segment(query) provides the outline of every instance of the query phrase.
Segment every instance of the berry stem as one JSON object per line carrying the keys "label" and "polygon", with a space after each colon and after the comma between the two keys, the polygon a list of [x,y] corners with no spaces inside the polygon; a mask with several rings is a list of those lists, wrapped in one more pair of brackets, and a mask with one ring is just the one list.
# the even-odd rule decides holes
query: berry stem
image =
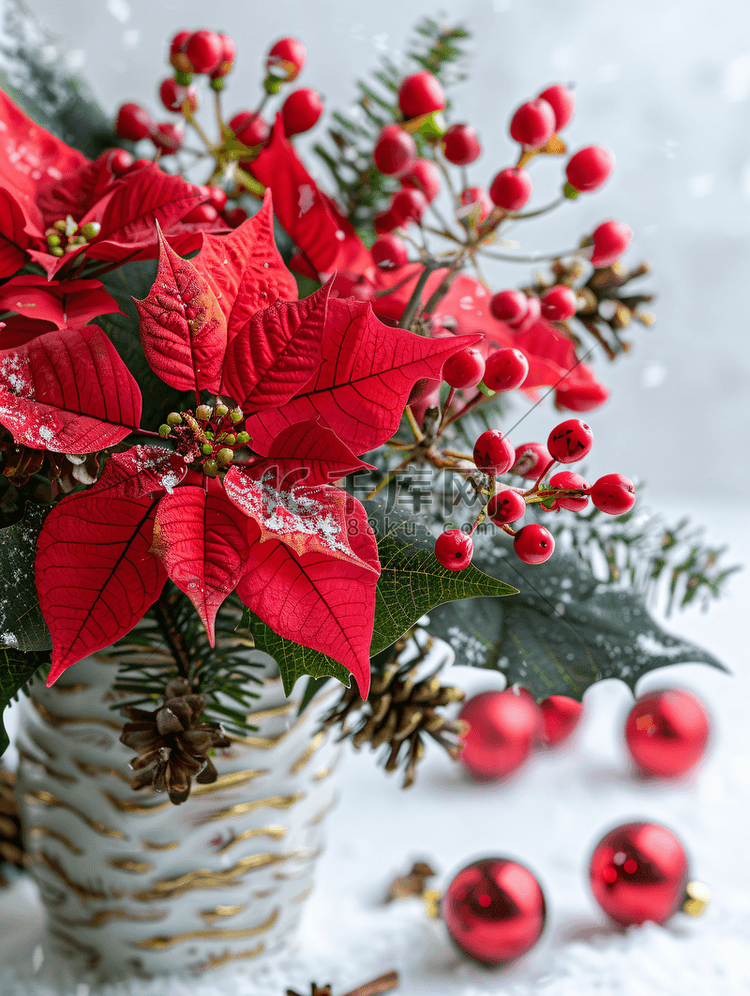
{"label": "berry stem", "polygon": [[586,258],[586,252],[578,247],[572,249],[564,250],[556,253],[548,254],[541,253],[522,256],[490,252],[485,249],[481,248],[478,251],[489,258],[510,262],[515,262],[534,263],[542,261],[557,261],[565,257],[573,256]]}
{"label": "berry stem", "polygon": [[415,438],[418,443],[424,439],[424,435],[419,426],[409,405],[406,405],[405,412],[406,416]]}
{"label": "berry stem", "polygon": [[410,453],[406,458],[394,468],[388,472],[381,482],[366,496],[364,500],[370,500],[376,496],[384,487],[388,485],[397,473],[411,462],[414,456]]}
{"label": "berry stem", "polygon": [[539,491],[540,483],[553,467],[557,461],[552,459],[547,464],[535,482],[531,489],[524,493],[524,496],[534,494]]}
{"label": "berry stem", "polygon": [[478,392],[475,396],[467,402],[463,409],[452,414],[441,426],[441,432],[458,419],[464,415],[482,401],[486,397],[482,392]]}
{"label": "berry stem", "polygon": [[516,213],[510,212],[507,217],[512,220],[521,220],[539,216],[548,213],[564,203],[567,199],[564,197],[560,197],[544,207],[528,212]]}
{"label": "berry stem", "polygon": [[471,531],[468,535],[472,536],[474,532],[479,524],[486,518],[488,505],[495,493],[496,487],[496,479],[495,475],[491,474],[488,477],[488,498],[472,527]]}
{"label": "berry stem", "polygon": [[427,259],[424,264],[424,269],[417,282],[403,313],[398,327],[405,329],[410,329],[413,323],[421,303],[421,295],[428,280],[434,271],[440,268],[438,261],[433,259]]}
{"label": "berry stem", "polygon": [[440,153],[438,144],[432,145],[434,160],[444,177],[449,190],[454,201],[454,207],[458,210],[461,206],[460,198],[455,189],[450,174]]}
{"label": "berry stem", "polygon": [[181,109],[187,123],[193,127],[205,145],[209,152],[213,152],[214,148],[213,144],[197,121],[189,106],[189,101],[184,101]]}

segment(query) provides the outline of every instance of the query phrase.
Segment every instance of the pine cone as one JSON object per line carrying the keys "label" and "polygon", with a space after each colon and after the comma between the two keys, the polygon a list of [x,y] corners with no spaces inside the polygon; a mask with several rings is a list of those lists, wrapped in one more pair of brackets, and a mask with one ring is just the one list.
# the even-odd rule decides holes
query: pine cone
{"label": "pine cone", "polygon": [[[405,771],[403,788],[409,788],[415,781],[416,766],[424,755],[423,735],[428,734],[456,760],[461,750],[461,735],[466,729],[466,724],[459,720],[450,720],[436,711],[438,707],[464,700],[465,694],[460,688],[440,685],[437,674],[440,669],[418,681],[419,664],[433,644],[430,638],[416,659],[402,665],[395,659],[381,675],[373,680],[367,702],[362,701],[354,685],[343,693],[340,699],[323,719],[323,729],[341,726],[340,740],[350,738],[356,750],[369,741],[373,750],[385,744],[391,747],[384,768],[390,773],[403,764]],[[400,640],[394,646],[394,654],[399,655],[405,648],[407,640]],[[347,720],[357,715],[353,728],[347,728]]]}
{"label": "pine cone", "polygon": [[164,705],[154,712],[132,707],[120,709],[121,715],[133,721],[125,724],[120,741],[139,752],[130,762],[131,769],[139,773],[132,783],[133,790],[151,786],[158,792],[167,791],[171,802],[177,806],[189,797],[192,777],[203,785],[216,781],[217,773],[213,763],[206,755],[213,748],[225,748],[230,746],[230,741],[219,727],[199,720],[205,706],[205,697],[200,694],[192,694],[189,682],[182,677],[171,680],[166,686]]}
{"label": "pine cone", "polygon": [[[27,867],[30,863],[30,859],[23,849],[21,823],[15,795],[16,774],[0,768],[0,863],[7,862],[12,864],[19,868]],[[0,887],[7,885],[7,881],[0,871]]]}

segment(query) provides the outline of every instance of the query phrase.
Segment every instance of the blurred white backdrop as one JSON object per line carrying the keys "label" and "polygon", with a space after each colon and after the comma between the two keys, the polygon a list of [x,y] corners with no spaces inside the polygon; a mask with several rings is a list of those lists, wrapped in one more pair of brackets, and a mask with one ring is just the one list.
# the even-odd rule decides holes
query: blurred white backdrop
{"label": "blurred white backdrop", "polygon": [[[417,19],[442,12],[448,22],[462,21],[472,32],[470,78],[453,90],[454,120],[468,120],[478,128],[485,152],[469,171],[473,182],[487,184],[497,170],[511,164],[514,148],[506,130],[512,110],[552,81],[575,83],[579,110],[565,137],[571,149],[600,143],[613,149],[618,161],[612,180],[601,190],[515,232],[525,248],[556,250],[571,245],[607,217],[626,221],[636,233],[627,261],[651,260],[655,270],[647,285],[658,291],[656,327],[635,327],[633,352],[610,367],[601,359],[596,365],[613,392],[609,404],[589,417],[598,439],[589,470],[594,474],[618,471],[647,482],[649,497],[679,505],[699,488],[733,490],[747,504],[750,474],[742,432],[750,428],[750,356],[745,279],[750,263],[750,10],[746,0],[697,0],[566,0],[442,0],[380,0],[372,5],[344,0],[277,0],[273,3],[179,0],[27,0],[29,6],[61,40],[60,56],[92,84],[104,109],[112,114],[125,99],[141,101],[162,119],[156,88],[167,73],[165,50],[176,29],[208,27],[229,33],[238,41],[238,58],[225,98],[230,112],[257,103],[263,58],[270,43],[288,33],[304,40],[309,61],[298,84],[320,90],[329,109],[348,107],[355,95],[353,80],[373,68],[384,51],[397,58]],[[562,162],[534,162],[535,204],[542,204],[559,189]],[[533,266],[497,264],[487,273],[497,288],[529,281]],[[554,415],[547,403],[527,421],[523,438],[545,438]],[[323,136],[325,116],[310,136]]]}

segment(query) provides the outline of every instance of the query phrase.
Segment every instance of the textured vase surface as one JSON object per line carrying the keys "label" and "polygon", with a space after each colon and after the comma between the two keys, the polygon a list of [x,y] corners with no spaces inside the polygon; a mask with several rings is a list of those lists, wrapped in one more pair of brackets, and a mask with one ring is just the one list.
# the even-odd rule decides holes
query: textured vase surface
{"label": "textured vase surface", "polygon": [[32,871],[47,911],[50,948],[100,977],[208,970],[241,959],[255,965],[289,945],[304,901],[311,891],[314,862],[320,851],[323,819],[336,802],[331,775],[341,748],[318,730],[318,719],[332,692],[297,716],[299,702],[285,698],[275,665],[268,664],[248,721],[258,728],[252,735],[232,737],[232,746],[212,758],[220,776],[213,785],[194,784],[189,799],[178,807],[150,789],[132,791],[131,750],[118,741],[124,721],[110,706],[126,698],[111,691],[115,668],[90,657],[71,667],[50,690],[35,681],[31,698],[23,700],[19,739],[19,792],[27,849],[33,857]]}

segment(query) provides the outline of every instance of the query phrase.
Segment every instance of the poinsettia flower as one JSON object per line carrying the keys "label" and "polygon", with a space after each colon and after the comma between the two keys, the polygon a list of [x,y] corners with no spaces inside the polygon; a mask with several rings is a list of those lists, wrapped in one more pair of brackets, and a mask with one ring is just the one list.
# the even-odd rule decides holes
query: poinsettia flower
{"label": "poinsettia flower", "polygon": [[[167,576],[191,598],[213,642],[216,611],[232,591],[279,635],[330,655],[353,673],[364,695],[369,687],[369,657],[379,565],[375,540],[362,505],[331,482],[366,466],[357,457],[392,436],[415,381],[439,374],[445,360],[479,336],[432,340],[381,324],[366,303],[330,298],[330,283],[303,301],[278,299],[290,279],[273,244],[270,193],[260,213],[224,238],[207,235],[196,260],[183,260],[161,235],[158,275],[149,295],[138,303],[144,356],[164,382],[180,390],[211,393],[228,401],[211,416],[184,410],[172,430],[175,452],[162,445],[136,446],[112,456],[96,486],[61,500],[46,517],[39,539],[36,575],[41,607],[54,641],[50,682],[76,660],[114,642],[132,627],[156,599]],[[140,399],[137,387],[99,328],[86,327],[43,335],[18,348],[0,353],[0,419],[26,446],[74,449],[69,441],[90,434],[99,449],[122,439],[138,425]],[[236,461],[232,450],[239,430],[251,434],[254,454]],[[83,400],[90,379],[102,383],[89,416]],[[44,380],[46,353],[63,372],[53,383]],[[127,612],[120,608],[127,591]]]}
{"label": "poinsettia flower", "polygon": [[9,280],[0,287],[0,307],[17,313],[6,321],[5,327],[0,333],[0,347],[7,348],[25,343],[39,335],[56,329],[75,328],[86,324],[93,318],[105,314],[122,313],[116,301],[104,288],[100,281],[91,279],[64,281],[50,280],[40,275],[20,275]]}
{"label": "poinsettia flower", "polygon": [[84,252],[87,258],[119,263],[126,260],[154,258],[158,252],[154,221],[172,237],[177,250],[186,253],[199,248],[201,231],[226,231],[224,223],[188,223],[183,220],[207,195],[178,176],[167,175],[156,164],[144,162],[120,176],[111,171],[111,152],[92,162],[34,122],[7,95],[0,91],[0,244],[0,277],[13,275],[30,259],[42,266],[50,280],[60,271],[69,269],[76,258]]}

